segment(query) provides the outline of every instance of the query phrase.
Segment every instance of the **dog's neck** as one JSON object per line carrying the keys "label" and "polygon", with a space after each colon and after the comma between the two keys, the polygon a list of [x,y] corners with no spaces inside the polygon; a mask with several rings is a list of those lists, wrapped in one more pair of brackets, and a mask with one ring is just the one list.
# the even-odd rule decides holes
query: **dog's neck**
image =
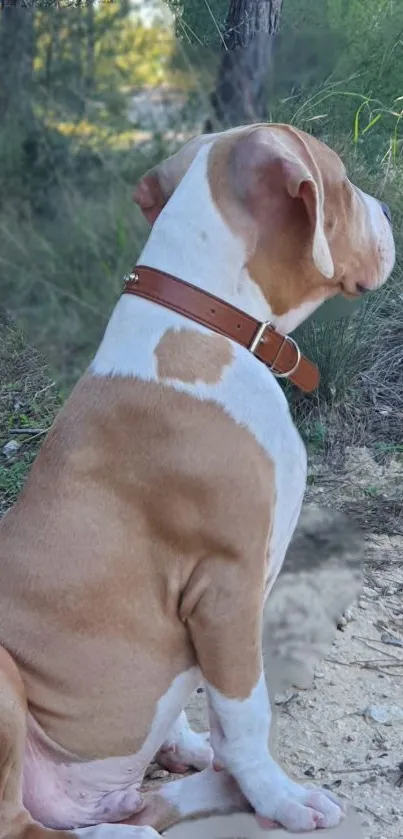
{"label": "dog's neck", "polygon": [[[201,151],[155,223],[137,262],[171,274],[219,297],[260,320],[269,320],[271,315],[269,306],[258,286],[252,282],[245,268],[246,248],[242,239],[234,235],[225,223],[213,201],[207,180],[207,155]],[[92,370],[105,374],[114,371],[129,371],[132,358],[133,368],[140,369],[143,364],[139,356],[148,344],[151,324],[142,323],[138,299],[128,295],[122,295],[117,303],[110,319],[103,339],[92,364]],[[157,304],[147,304],[155,307],[155,324],[165,322]]]}
{"label": "dog's neck", "polygon": [[235,235],[227,225],[216,207],[210,192],[207,174],[207,148],[201,150],[154,225],[146,244],[138,259],[138,263],[167,272],[221,298],[258,319],[265,320],[270,318],[270,308],[258,286],[251,280],[245,267],[247,257],[245,244],[241,237]]}

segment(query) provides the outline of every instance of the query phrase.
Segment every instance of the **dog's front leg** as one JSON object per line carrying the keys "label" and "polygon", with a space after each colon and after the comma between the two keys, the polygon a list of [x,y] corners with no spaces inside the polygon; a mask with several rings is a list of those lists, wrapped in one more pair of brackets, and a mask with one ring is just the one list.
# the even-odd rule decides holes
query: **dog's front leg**
{"label": "dog's front leg", "polygon": [[271,716],[271,710],[262,665],[261,635],[263,602],[263,580],[252,566],[228,559],[221,562],[206,562],[201,564],[183,597],[182,608],[183,617],[187,622],[201,671],[204,677],[209,706],[211,729],[211,740],[216,765],[223,767],[236,779],[240,788],[258,815],[264,819],[273,820],[290,830],[303,831],[336,826],[343,816],[339,802],[326,790],[307,789],[291,780],[272,758],[268,746]]}

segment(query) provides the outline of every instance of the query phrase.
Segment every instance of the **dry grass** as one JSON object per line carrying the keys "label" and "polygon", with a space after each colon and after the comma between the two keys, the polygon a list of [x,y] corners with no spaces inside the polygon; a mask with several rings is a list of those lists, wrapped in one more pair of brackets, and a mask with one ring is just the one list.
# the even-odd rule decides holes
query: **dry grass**
{"label": "dry grass", "polygon": [[[61,398],[40,353],[26,343],[21,332],[10,321],[4,313],[0,311],[0,517],[17,497],[29,468],[37,453],[44,438],[44,433],[50,426],[61,403]],[[14,438],[20,447],[13,458],[6,458],[2,451],[5,444]]]}

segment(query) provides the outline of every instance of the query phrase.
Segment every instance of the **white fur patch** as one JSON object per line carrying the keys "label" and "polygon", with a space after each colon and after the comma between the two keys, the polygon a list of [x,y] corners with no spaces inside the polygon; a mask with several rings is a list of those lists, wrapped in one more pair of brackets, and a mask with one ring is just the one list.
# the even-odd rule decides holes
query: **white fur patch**
{"label": "white fur patch", "polygon": [[153,828],[146,826],[133,826],[121,824],[101,824],[95,826],[80,828],[68,832],[73,836],[78,837],[78,839],[159,839],[160,835]]}
{"label": "white fur patch", "polygon": [[164,761],[164,756],[170,762],[200,770],[212,765],[213,753],[209,741],[209,735],[205,733],[197,733],[191,729],[187,717],[186,712],[182,711],[178,718],[170,729],[158,754],[157,759],[163,765],[167,765],[168,770],[170,767]]}
{"label": "white fur patch", "polygon": [[224,772],[217,773],[212,769],[206,769],[202,772],[167,784],[159,790],[159,794],[172,806],[178,809],[183,818],[202,812],[224,812],[236,809],[245,809],[246,801],[234,781]]}
{"label": "white fur patch", "polygon": [[265,679],[263,673],[248,699],[239,700],[226,697],[206,682],[206,689],[211,715],[211,740],[215,755],[221,765],[235,778],[244,794],[259,816],[278,822],[288,829],[296,831],[336,826],[343,816],[341,809],[332,795],[324,790],[309,790],[292,781],[276,763],[270,754],[268,744],[271,714]]}
{"label": "white fur patch", "polygon": [[381,205],[377,199],[356,187],[356,190],[369,210],[369,218],[371,226],[371,231],[375,241],[379,243],[379,251],[382,261],[381,268],[381,272],[376,285],[372,288],[379,288],[386,281],[393,269],[395,258],[395,248],[394,239],[390,225],[383,212]]}
{"label": "white fur patch", "polygon": [[280,316],[276,316],[273,318],[273,322],[276,327],[276,329],[284,335],[290,334],[292,332],[301,324],[315,311],[321,306],[324,301],[321,298],[313,301],[308,301]]}

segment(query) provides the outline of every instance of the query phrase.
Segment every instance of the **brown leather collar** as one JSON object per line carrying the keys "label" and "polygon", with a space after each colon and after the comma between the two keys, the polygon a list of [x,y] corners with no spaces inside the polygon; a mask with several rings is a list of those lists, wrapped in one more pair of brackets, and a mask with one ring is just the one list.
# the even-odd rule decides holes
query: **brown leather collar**
{"label": "brown leather collar", "polygon": [[310,392],[317,387],[319,380],[319,369],[302,354],[293,339],[278,332],[271,323],[259,321],[233,306],[207,292],[164,272],[145,266],[138,266],[130,274],[125,276],[123,293],[140,296],[175,311],[196,322],[240,344],[249,350],[255,357],[268,366],[275,376],[281,378],[288,378],[304,392]]}

